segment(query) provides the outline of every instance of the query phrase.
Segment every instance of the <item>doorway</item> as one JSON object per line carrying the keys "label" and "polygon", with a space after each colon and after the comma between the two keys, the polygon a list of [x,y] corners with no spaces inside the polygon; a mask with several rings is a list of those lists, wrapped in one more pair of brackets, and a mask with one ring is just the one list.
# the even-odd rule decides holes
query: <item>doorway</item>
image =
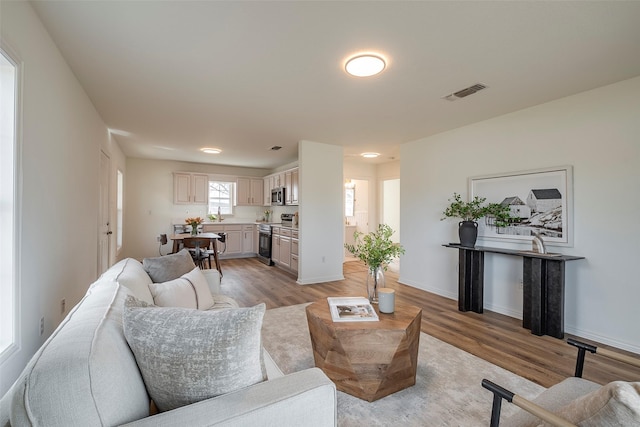
{"label": "doorway", "polygon": [[[353,232],[357,231],[364,234],[369,233],[369,180],[347,179],[345,182],[344,194],[345,214],[345,221],[344,242],[354,244]],[[357,260],[349,252],[345,250],[345,261],[350,261]]]}
{"label": "doorway", "polygon": [[[388,225],[394,230],[394,234],[391,236],[391,240],[395,243],[399,243],[400,239],[400,179],[387,179],[382,181],[382,194],[381,198],[382,210],[382,222]],[[387,267],[394,271],[399,271],[399,259],[396,259]]]}
{"label": "doorway", "polygon": [[112,232],[110,228],[110,208],[109,204],[110,196],[109,187],[110,175],[110,158],[101,150],[100,157],[99,199],[99,211],[98,234],[98,276],[110,267],[110,260],[111,238]]}

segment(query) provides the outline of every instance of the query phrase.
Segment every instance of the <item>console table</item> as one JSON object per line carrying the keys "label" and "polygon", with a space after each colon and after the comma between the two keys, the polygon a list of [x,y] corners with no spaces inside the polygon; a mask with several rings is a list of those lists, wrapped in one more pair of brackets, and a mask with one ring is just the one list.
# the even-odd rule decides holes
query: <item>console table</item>
{"label": "console table", "polygon": [[542,254],[524,250],[516,250],[477,246],[472,248],[450,243],[443,246],[459,250],[459,310],[483,313],[484,261],[484,254],[488,252],[523,257],[523,327],[530,330],[533,335],[548,335],[558,338],[564,338],[564,305],[565,261],[584,259],[584,257],[556,254]]}

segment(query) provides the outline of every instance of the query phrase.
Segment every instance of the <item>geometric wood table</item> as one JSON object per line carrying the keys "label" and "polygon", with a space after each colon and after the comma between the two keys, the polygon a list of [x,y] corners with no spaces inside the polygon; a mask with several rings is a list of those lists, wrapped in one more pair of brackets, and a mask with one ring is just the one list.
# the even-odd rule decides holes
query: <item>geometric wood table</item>
{"label": "geometric wood table", "polygon": [[337,389],[364,400],[371,402],[415,384],[422,309],[395,301],[395,312],[390,314],[380,313],[376,304],[374,307],[379,317],[380,321],[348,322],[333,322],[330,314],[327,300],[323,299],[306,307],[306,311],[315,363],[335,384]]}

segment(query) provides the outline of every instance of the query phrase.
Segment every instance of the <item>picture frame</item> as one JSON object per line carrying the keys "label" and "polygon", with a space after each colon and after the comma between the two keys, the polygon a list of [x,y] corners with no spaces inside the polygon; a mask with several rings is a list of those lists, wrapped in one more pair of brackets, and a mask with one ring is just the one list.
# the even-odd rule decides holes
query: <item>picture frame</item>
{"label": "picture frame", "polygon": [[534,233],[538,233],[547,245],[573,247],[573,168],[569,165],[472,177],[468,179],[470,201],[477,197],[486,198],[486,203],[494,203],[509,204],[513,219],[508,227],[495,227],[491,218],[487,217],[478,219],[478,239],[519,242],[531,241]]}

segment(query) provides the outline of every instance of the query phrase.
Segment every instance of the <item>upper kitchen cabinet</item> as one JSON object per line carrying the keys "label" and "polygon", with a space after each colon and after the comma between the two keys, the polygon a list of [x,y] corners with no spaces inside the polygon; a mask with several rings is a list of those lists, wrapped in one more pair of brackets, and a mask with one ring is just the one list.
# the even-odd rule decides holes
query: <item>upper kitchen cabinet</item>
{"label": "upper kitchen cabinet", "polygon": [[174,175],[174,204],[199,204],[206,205],[208,202],[208,175],[204,174],[177,172]]}
{"label": "upper kitchen cabinet", "polygon": [[298,168],[294,168],[285,172],[285,189],[286,187],[285,195],[286,205],[298,205],[298,197],[299,179]]}
{"label": "upper kitchen cabinet", "polygon": [[264,186],[263,179],[259,178],[249,178],[239,177],[237,180],[237,206],[263,206]]}
{"label": "upper kitchen cabinet", "polygon": [[266,206],[271,204],[271,192],[272,188],[285,187],[285,205],[298,205],[299,197],[299,168],[294,168],[292,169],[265,177],[263,181],[264,205]]}

